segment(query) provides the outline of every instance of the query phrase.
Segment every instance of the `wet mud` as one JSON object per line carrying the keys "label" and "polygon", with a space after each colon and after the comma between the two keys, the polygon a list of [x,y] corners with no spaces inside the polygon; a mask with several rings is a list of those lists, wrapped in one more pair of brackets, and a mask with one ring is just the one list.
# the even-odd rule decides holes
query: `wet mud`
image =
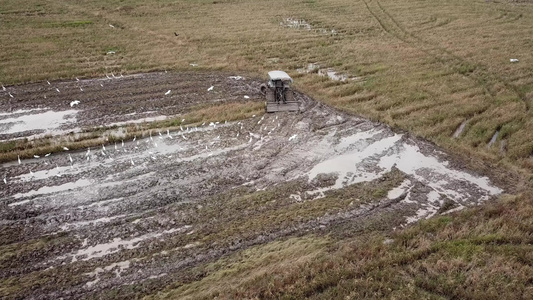
{"label": "wet mud", "polygon": [[[399,228],[425,218],[479,204],[504,192],[489,179],[459,167],[448,155],[433,145],[406,134],[397,133],[384,125],[339,112],[297,92],[296,97],[301,106],[301,112],[258,115],[239,121],[229,122],[225,120],[172,131],[154,129],[149,137],[78,151],[66,151],[39,158],[2,164],[0,173],[7,183],[0,182],[0,224],[5,242],[3,252],[12,251],[10,259],[1,260],[0,277],[17,280],[3,296],[7,298],[27,297],[38,299],[116,298],[141,295],[157,291],[174,282],[191,282],[203,276],[194,273],[195,267],[248,247],[288,236],[311,232],[324,233],[348,222],[352,228],[371,218],[379,221],[384,214],[395,214],[394,220],[384,223],[384,227]],[[23,101],[3,103],[0,118],[8,119],[25,115],[21,110],[76,111],[76,121],[63,123],[57,129],[65,130],[108,123],[134,121],[141,117],[175,116],[200,103],[219,101],[240,101],[245,94],[260,102],[259,80],[229,78],[230,74],[153,73],[123,78],[51,83],[38,83],[10,88],[13,96],[32,95]],[[1,135],[3,140],[32,135],[33,131],[6,132],[5,128]],[[25,288],[24,282],[35,274],[46,279],[44,284]],[[37,93],[50,93],[49,98],[37,97]],[[71,108],[70,102],[77,99],[81,102]],[[62,91],[53,93],[55,85]],[[133,292],[120,295],[116,291]],[[63,90],[69,95],[59,97]]]}

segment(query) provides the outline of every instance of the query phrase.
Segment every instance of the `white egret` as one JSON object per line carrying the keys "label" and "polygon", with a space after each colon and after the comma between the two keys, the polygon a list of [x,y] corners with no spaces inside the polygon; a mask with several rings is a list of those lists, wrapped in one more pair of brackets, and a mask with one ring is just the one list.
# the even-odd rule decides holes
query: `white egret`
{"label": "white egret", "polygon": [[70,162],[71,162],[72,165],[73,161],[73,160],[70,154],[68,154]]}
{"label": "white egret", "polygon": [[8,94],[11,98],[15,98],[14,97],[9,91]]}
{"label": "white egret", "polygon": [[52,84],[48,81],[47,80],[48,85],[50,85]]}
{"label": "white egret", "polygon": [[121,140],[121,146],[124,147],[124,142],[125,141]]}
{"label": "white egret", "polygon": [[63,147],[63,150],[68,151],[69,151],[69,148],[65,147]]}
{"label": "white egret", "polygon": [[135,165],[133,159],[130,159],[131,165],[134,166]]}
{"label": "white egret", "polygon": [[7,180],[5,176],[3,180],[6,185],[7,185]]}
{"label": "white egret", "polygon": [[76,81],[80,81],[76,76],[75,80],[76,78]]}
{"label": "white egret", "polygon": [[56,89],[56,90],[59,94],[60,90],[57,88]]}
{"label": "white egret", "polygon": [[70,106],[72,107],[79,104],[81,102],[79,100],[75,100],[75,101],[70,102]]}
{"label": "white egret", "polygon": [[33,155],[34,158],[39,158],[41,157],[37,155]]}
{"label": "white egret", "polygon": [[212,91],[214,88],[214,86],[212,86],[208,88],[207,91]]}
{"label": "white egret", "polygon": [[106,151],[105,145],[103,143],[102,147],[102,151]]}
{"label": "white egret", "polygon": [[51,155],[51,153],[47,153],[46,155],[45,153],[45,157],[47,157]]}
{"label": "white egret", "polygon": [[169,95],[171,92],[171,90],[168,90],[165,94],[165,95]]}
{"label": "white egret", "polygon": [[21,164],[21,160],[19,154],[18,156],[18,164],[20,165]]}

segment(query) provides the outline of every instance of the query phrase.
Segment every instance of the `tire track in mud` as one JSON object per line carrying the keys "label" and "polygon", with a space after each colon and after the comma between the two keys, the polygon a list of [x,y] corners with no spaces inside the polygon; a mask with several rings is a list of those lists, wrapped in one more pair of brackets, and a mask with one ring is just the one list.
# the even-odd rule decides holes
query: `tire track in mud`
{"label": "tire track in mud", "polygon": [[[441,63],[448,66],[467,77],[472,78],[477,84],[477,86],[482,87],[485,96],[489,98],[491,102],[495,101],[495,95],[492,89],[500,83],[515,94],[518,99],[520,99],[524,106],[527,116],[530,110],[530,101],[524,92],[507,80],[489,71],[487,67],[478,62],[472,62],[455,54],[451,51],[442,47],[437,44],[426,41],[413,33],[407,30],[384,8],[378,0],[363,0],[366,7],[369,12],[379,24],[384,31],[407,44],[420,50],[429,56],[437,59]],[[466,120],[471,127],[475,124],[468,117]],[[488,108],[477,114],[489,113]],[[500,129],[506,123],[497,125]],[[460,71],[465,67],[467,71]],[[453,137],[453,132],[449,135]]]}

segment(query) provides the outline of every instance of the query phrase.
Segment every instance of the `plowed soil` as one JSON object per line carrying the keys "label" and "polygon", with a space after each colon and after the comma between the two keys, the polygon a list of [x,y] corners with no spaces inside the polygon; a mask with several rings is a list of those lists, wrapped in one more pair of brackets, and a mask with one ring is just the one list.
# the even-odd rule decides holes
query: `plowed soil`
{"label": "plowed soil", "polygon": [[[0,277],[2,281],[1,298],[62,299],[131,298],[154,293],[172,284],[188,283],[200,280],[206,275],[201,267],[227,255],[255,245],[309,232],[320,234],[348,234],[363,230],[370,221],[382,230],[392,230],[438,214],[444,214],[486,201],[502,193],[488,178],[464,169],[460,163],[433,145],[404,133],[396,133],[386,126],[340,112],[319,103],[297,91],[294,96],[300,103],[301,112],[254,115],[239,121],[220,120],[171,130],[155,129],[147,136],[77,151],[66,150],[49,156],[6,163],[1,166],[0,215],[1,240]],[[27,115],[72,110],[70,119],[50,128],[5,133],[15,126],[13,122],[4,123],[0,139],[7,140],[44,134],[61,134],[93,127],[160,117],[176,118],[205,104],[263,100],[259,92],[260,80],[236,77],[231,74],[181,73],[152,73],[125,77],[48,83],[44,82],[6,88],[14,97],[2,95],[0,121]]]}

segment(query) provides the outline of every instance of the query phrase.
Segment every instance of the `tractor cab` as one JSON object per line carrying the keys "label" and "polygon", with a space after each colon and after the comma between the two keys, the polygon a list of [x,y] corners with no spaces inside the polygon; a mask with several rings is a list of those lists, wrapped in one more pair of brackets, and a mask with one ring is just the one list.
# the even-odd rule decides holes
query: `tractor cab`
{"label": "tractor cab", "polygon": [[261,85],[261,91],[266,97],[266,112],[291,111],[299,111],[299,103],[295,101],[293,92],[290,88],[290,85],[293,81],[291,77],[284,71],[271,71],[267,74],[269,75],[269,80],[265,86],[265,84]]}

